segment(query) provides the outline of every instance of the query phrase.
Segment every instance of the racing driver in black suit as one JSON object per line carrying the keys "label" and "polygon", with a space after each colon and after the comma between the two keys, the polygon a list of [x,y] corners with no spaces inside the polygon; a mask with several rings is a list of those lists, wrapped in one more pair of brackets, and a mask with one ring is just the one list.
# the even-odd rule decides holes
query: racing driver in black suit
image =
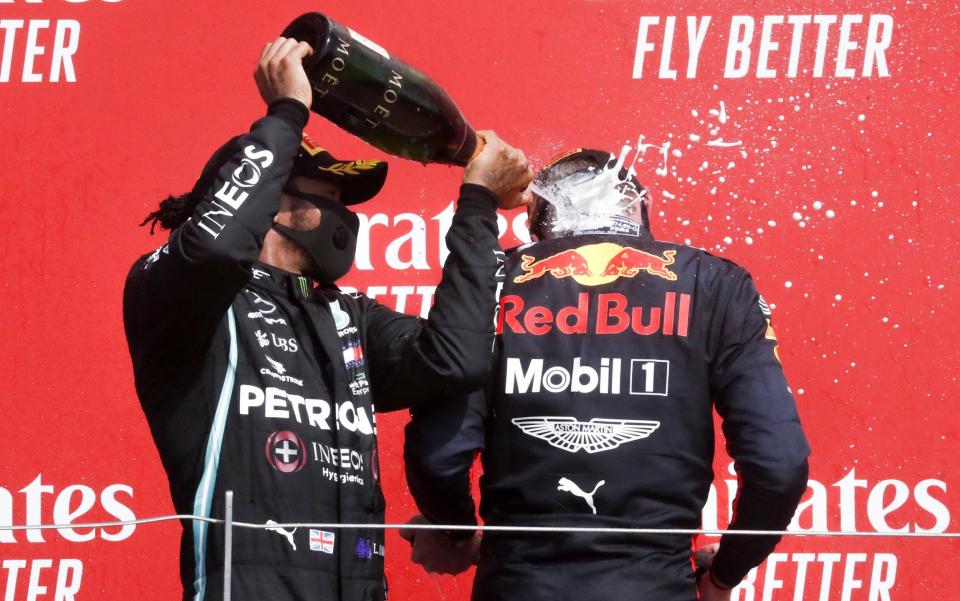
{"label": "racing driver in black suit", "polygon": [[[476,386],[489,372],[495,305],[495,273],[500,262],[495,211],[499,203],[524,203],[529,193],[518,192],[533,177],[522,154],[486,131],[484,150],[467,166],[447,244],[450,253],[427,321],[397,313],[363,296],[342,293],[334,284],[351,267],[360,219],[346,207],[374,197],[384,183],[386,164],[374,161],[338,161],[303,135],[312,93],[301,60],[313,51],[304,43],[282,38],[265,46],[254,75],[268,111],[248,132],[229,141],[210,159],[189,195],[167,198],[146,221],[172,230],[167,244],[133,264],[124,290],[124,319],[139,397],[164,466],[177,513],[222,519],[224,491],[234,490],[234,517],[239,521],[271,525],[266,529],[237,529],[233,543],[232,598],[238,601],[382,601],[385,597],[383,531],[375,528],[325,530],[284,526],[293,523],[337,523],[382,524],[384,508],[377,453],[376,414]],[[223,598],[223,528],[200,521],[184,521],[181,549],[183,600],[217,600]]]}
{"label": "racing driver in black suit", "polygon": [[[476,451],[482,451],[481,515],[487,525],[515,525],[696,530],[713,476],[714,408],[718,413],[741,482],[731,529],[783,530],[789,522],[806,487],[808,447],[779,359],[768,308],[744,268],[699,249],[654,240],[649,230],[644,189],[609,153],[579,149],[552,162],[534,178],[531,232],[538,241],[508,253],[498,316],[497,373],[485,390],[458,402],[417,408],[405,434],[408,483],[424,517],[435,524],[476,524],[468,474]],[[723,535],[709,571],[695,582],[690,536],[671,534],[516,533],[487,532],[480,543],[472,532],[411,530],[415,560],[431,571],[460,572],[479,554],[473,601],[695,600],[729,600],[730,590],[778,544],[779,536]]]}

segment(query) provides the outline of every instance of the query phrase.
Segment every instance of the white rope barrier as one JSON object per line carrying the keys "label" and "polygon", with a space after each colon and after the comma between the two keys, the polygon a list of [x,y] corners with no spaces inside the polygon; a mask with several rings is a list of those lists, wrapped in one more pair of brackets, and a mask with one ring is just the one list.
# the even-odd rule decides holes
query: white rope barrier
{"label": "white rope barrier", "polygon": [[[752,530],[600,527],[534,526],[517,525],[513,526],[481,525],[405,524],[392,523],[382,524],[344,523],[256,523],[229,521],[233,528],[261,529],[292,528],[308,528],[330,530],[342,529],[425,530],[499,532],[516,533],[571,533],[669,535],[701,535],[718,536],[728,534],[752,536],[841,537],[925,538],[960,539],[960,532],[906,532]],[[125,521],[91,522],[63,524],[13,525],[0,525],[0,531],[49,530],[119,527],[182,520],[200,521],[212,524],[228,524],[226,520],[186,514],[178,514]]]}

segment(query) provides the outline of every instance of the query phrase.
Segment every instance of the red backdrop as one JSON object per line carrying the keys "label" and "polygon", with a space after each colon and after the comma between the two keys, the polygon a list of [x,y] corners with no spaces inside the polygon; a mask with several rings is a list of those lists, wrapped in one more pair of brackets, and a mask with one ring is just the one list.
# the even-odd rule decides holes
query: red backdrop
{"label": "red backdrop", "polygon": [[[302,11],[324,10],[440,81],[475,126],[494,129],[540,164],[568,147],[638,148],[638,172],[653,194],[654,234],[716,251],[750,268],[774,312],[782,357],[814,450],[810,488],[795,529],[925,532],[958,531],[960,475],[954,461],[960,420],[950,406],[958,393],[957,310],[957,126],[958,16],[951,3],[762,0],[734,3],[574,0],[467,3],[379,2],[215,2],[0,0],[0,162],[0,302],[5,314],[0,361],[0,524],[144,517],[172,513],[162,471],[135,396],[121,324],[120,295],[125,272],[136,257],[163,243],[136,225],[164,195],[188,189],[211,151],[263,113],[250,73],[261,47]],[[0,533],[0,590],[8,601],[62,598],[159,600],[176,598],[178,525],[170,523],[124,529]],[[953,595],[955,540],[789,538],[735,599],[946,599]],[[369,225],[349,284],[416,313],[439,276],[442,238],[460,171],[393,160],[390,180],[378,199],[362,207]],[[408,546],[390,533],[387,556],[392,599],[467,599],[471,577],[430,577],[408,562]],[[379,418],[389,521],[402,521],[414,512],[402,475],[402,413]],[[376,158],[381,154],[315,117],[307,130],[340,155]],[[707,504],[705,525],[725,525],[734,477],[719,453],[715,497]],[[510,227],[502,240],[506,247],[518,241]]]}

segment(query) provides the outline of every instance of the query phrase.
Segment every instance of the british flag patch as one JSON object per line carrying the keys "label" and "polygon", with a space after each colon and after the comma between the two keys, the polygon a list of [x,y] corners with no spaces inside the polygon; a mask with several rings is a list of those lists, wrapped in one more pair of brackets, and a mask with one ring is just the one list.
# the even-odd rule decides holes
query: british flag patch
{"label": "british flag patch", "polygon": [[330,554],[334,554],[335,537],[335,533],[321,530],[310,529],[309,534],[309,543],[311,551],[316,551]]}

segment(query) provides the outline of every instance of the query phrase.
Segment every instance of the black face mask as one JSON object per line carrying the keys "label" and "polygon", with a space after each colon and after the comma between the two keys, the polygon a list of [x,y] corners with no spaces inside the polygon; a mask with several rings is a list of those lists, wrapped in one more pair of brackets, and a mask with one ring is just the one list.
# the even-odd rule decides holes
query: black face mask
{"label": "black face mask", "polygon": [[323,283],[333,283],[347,273],[353,264],[356,248],[357,235],[359,231],[359,217],[339,202],[328,197],[289,190],[283,190],[287,194],[310,202],[321,210],[321,220],[319,226],[311,230],[298,230],[276,223],[273,226],[278,232],[301,246],[313,260],[314,269],[307,274]]}

